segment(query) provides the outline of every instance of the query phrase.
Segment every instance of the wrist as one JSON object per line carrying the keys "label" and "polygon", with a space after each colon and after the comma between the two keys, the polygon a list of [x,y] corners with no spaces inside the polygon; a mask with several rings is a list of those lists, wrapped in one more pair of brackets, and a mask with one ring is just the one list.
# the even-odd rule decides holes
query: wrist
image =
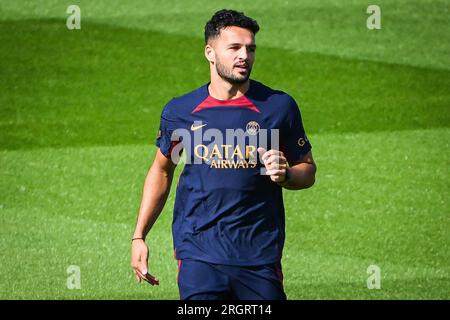
{"label": "wrist", "polygon": [[145,233],[143,232],[135,231],[135,233],[133,233],[131,241],[133,242],[135,240],[141,240],[145,241],[146,236],[144,235]]}
{"label": "wrist", "polygon": [[282,185],[286,184],[290,179],[291,181],[291,173],[289,169],[290,168],[286,168],[285,174],[284,176],[284,180],[278,183],[281,185]]}
{"label": "wrist", "polygon": [[146,238],[146,234],[147,234],[145,230],[145,228],[141,228],[139,225],[134,231],[132,235],[132,239],[137,238],[141,238],[145,239]]}

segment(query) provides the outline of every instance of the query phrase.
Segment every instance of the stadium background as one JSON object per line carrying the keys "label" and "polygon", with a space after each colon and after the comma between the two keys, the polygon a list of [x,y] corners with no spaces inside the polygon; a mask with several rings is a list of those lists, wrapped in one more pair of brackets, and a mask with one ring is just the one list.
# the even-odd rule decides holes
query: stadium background
{"label": "stadium background", "polygon": [[[155,152],[154,143],[161,109],[170,98],[192,90],[208,81],[208,68],[203,55],[203,26],[214,12],[225,7],[243,11],[260,22],[261,30],[257,37],[258,50],[252,78],[293,95],[299,103],[318,167],[317,183],[313,188],[299,192],[284,191],[287,214],[287,238],[283,263],[288,299],[448,299],[450,290],[449,142],[450,68],[450,39],[449,6],[447,1],[251,1],[96,1],[22,1],[2,0],[0,6],[0,299],[178,299],[170,226],[174,191],[148,239],[150,250],[150,272],[158,276],[161,282],[159,288],[135,283],[130,267],[129,250],[144,178]],[[381,30],[368,30],[366,9],[371,3],[381,6]],[[67,7],[72,4],[81,7],[81,30],[66,29]],[[69,265],[78,265],[81,271],[81,290],[69,290],[66,285]],[[381,270],[381,290],[368,290],[368,265],[378,265]]]}

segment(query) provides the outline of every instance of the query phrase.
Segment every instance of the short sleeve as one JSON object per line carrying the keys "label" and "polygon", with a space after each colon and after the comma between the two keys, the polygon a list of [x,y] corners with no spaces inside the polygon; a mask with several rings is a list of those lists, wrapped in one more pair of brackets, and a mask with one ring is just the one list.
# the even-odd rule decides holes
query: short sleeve
{"label": "short sleeve", "polygon": [[166,105],[161,114],[160,120],[160,124],[155,144],[160,150],[162,154],[168,158],[170,158],[172,150],[180,141],[179,137],[175,136],[174,132],[177,128],[177,124],[174,118],[170,114],[168,109],[168,105]]}
{"label": "short sleeve", "polygon": [[293,98],[289,97],[289,101],[288,112],[286,116],[285,123],[284,127],[282,131],[282,137],[281,148],[284,152],[286,156],[288,163],[291,165],[301,159],[310,151],[312,147],[309,140],[306,135],[303,125],[301,114],[296,102]]}

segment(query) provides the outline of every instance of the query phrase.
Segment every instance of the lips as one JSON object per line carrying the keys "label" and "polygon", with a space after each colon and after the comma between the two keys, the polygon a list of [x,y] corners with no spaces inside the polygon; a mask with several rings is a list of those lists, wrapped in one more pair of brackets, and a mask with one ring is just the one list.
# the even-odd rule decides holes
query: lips
{"label": "lips", "polygon": [[248,69],[248,65],[247,63],[244,63],[240,64],[236,64],[234,67],[241,71],[247,71]]}
{"label": "lips", "polygon": [[247,67],[249,66],[245,63],[241,63],[243,64],[237,64],[234,66],[239,67]]}

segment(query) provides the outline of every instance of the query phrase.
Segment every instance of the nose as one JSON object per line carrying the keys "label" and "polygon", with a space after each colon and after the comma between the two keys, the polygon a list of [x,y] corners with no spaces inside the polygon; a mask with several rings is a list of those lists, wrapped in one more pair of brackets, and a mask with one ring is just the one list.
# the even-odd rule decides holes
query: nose
{"label": "nose", "polygon": [[242,60],[247,61],[248,57],[248,48],[246,46],[242,46],[239,51],[238,58],[239,56],[239,60]]}

